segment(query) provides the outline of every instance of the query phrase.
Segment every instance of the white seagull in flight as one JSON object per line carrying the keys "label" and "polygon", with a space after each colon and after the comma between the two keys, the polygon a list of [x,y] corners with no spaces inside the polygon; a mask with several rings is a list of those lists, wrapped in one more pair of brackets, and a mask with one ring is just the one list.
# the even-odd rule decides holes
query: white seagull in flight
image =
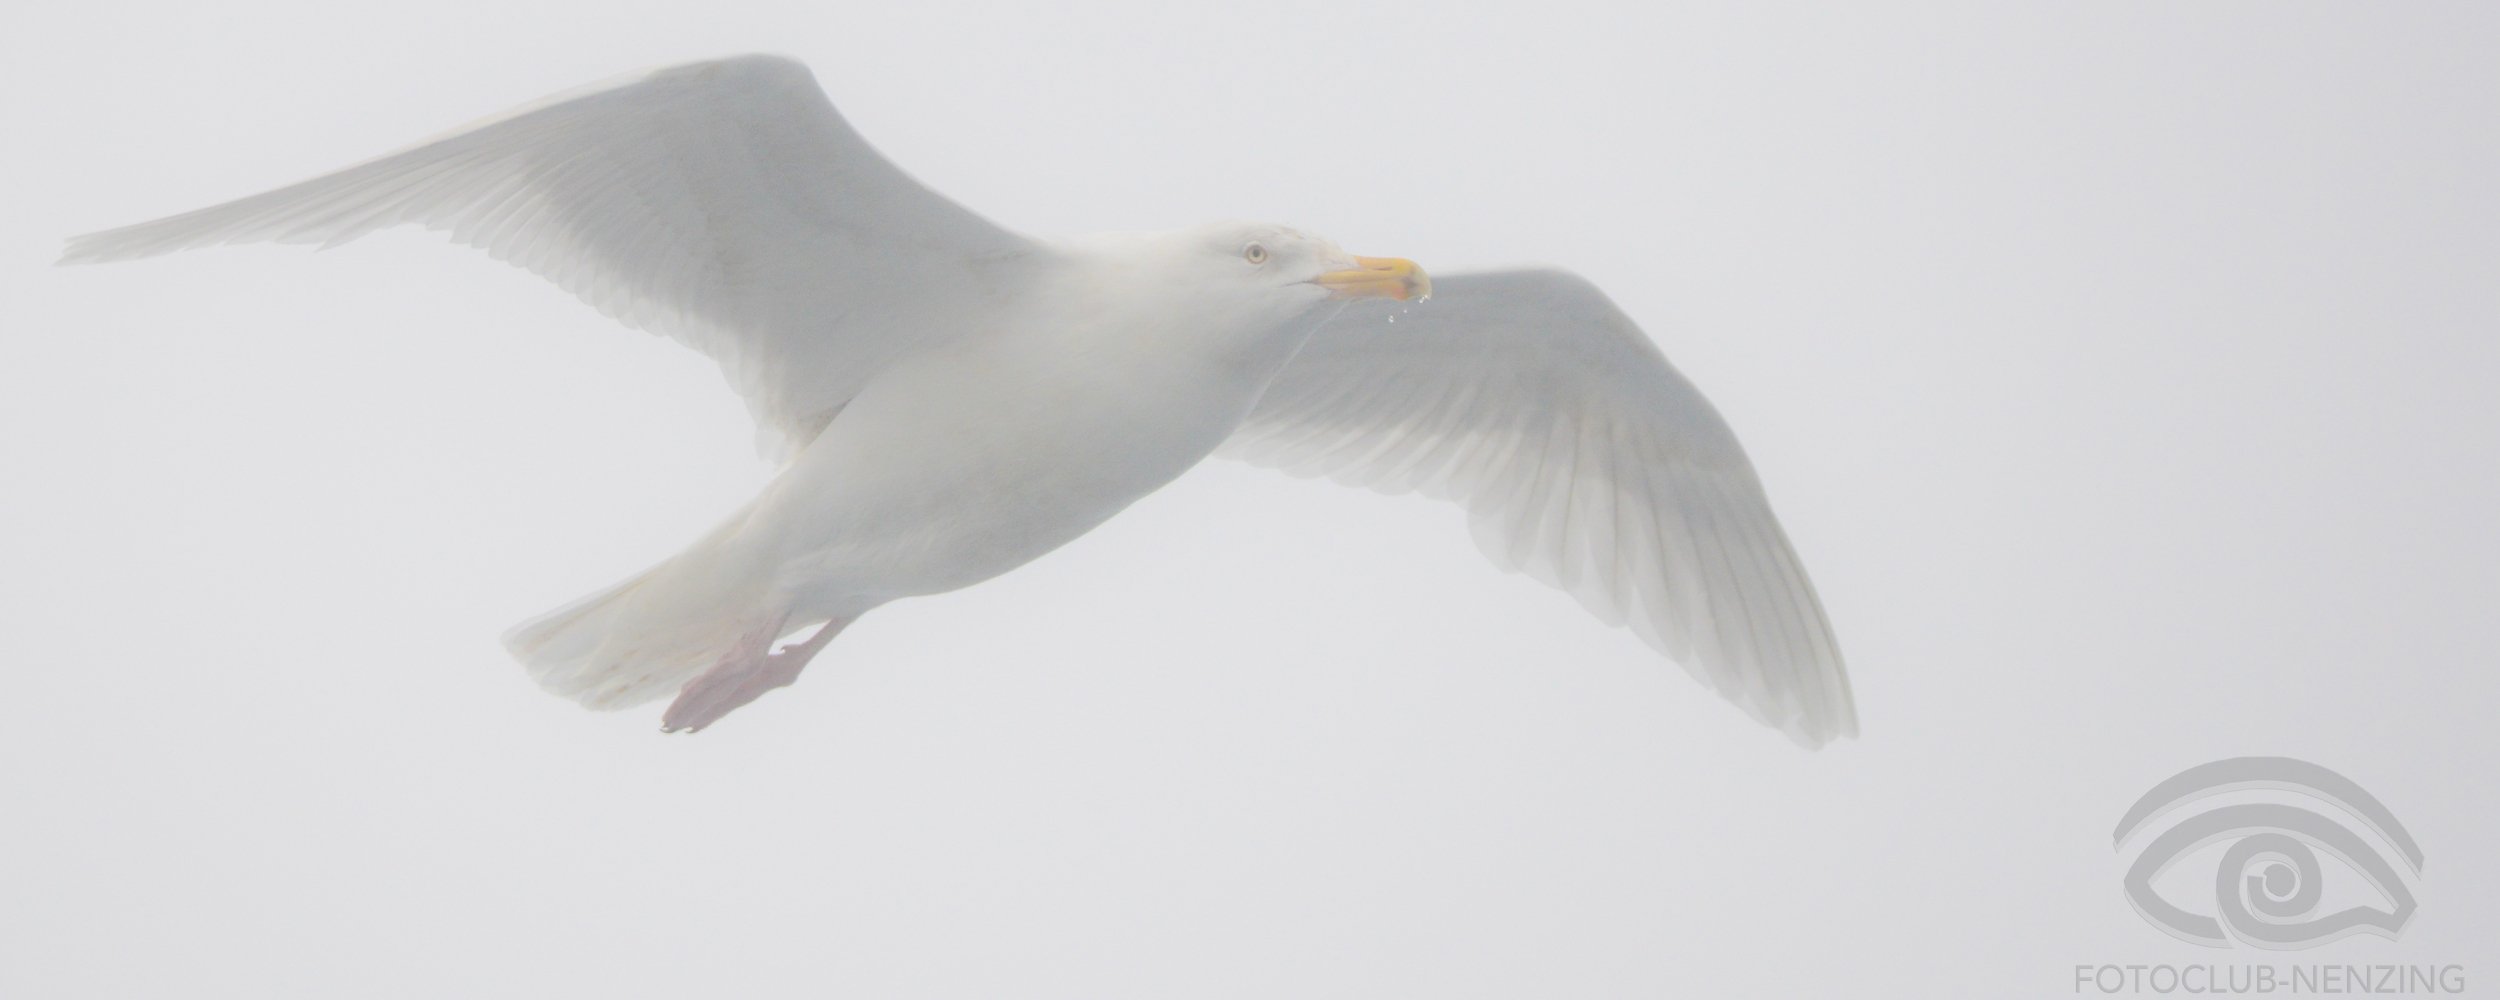
{"label": "white seagull in flight", "polygon": [[1809,747],[1856,731],[1851,693],[1828,621],[1731,430],[1630,319],[1584,279],[1553,270],[1495,271],[1430,280],[1412,261],[1351,256],[1327,240],[1276,224],[1230,223],[1155,234],[1044,241],[1001,228],[912,180],[851,130],[800,63],[748,55],[670,68],[547,100],[363,165],[211,208],[72,239],[62,261],[106,261],[249,240],[336,245],[400,223],[420,223],[544,276],[618,320],[674,339],[715,359],[752,413],[778,477],[715,529],[647,572],[513,629],[504,642],[541,686],[597,709],[673,696],[663,728],[695,731],[796,676],[811,658],[859,616],[892,600],[955,590],[1010,571],[1082,535],[1212,454],[1461,505],[1491,558],[1568,591],[1606,623],[1628,626],[1711,688]]}

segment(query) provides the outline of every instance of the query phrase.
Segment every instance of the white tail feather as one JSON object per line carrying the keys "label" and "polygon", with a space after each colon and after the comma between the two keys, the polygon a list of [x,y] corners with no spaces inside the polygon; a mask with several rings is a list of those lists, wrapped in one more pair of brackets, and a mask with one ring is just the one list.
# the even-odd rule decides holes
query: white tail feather
{"label": "white tail feather", "polygon": [[673,694],[738,641],[748,624],[736,614],[688,615],[657,598],[654,582],[672,566],[674,559],[605,590],[513,627],[503,637],[504,644],[542,688],[595,709],[620,709]]}

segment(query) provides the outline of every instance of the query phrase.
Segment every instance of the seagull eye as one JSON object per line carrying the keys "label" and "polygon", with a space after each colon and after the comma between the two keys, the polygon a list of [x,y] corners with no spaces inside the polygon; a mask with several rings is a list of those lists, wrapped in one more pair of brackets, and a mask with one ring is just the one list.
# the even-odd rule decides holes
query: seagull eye
{"label": "seagull eye", "polygon": [[1249,263],[1255,265],[1262,265],[1268,260],[1269,254],[1264,246],[1255,242],[1246,245],[1242,253],[1243,258]]}

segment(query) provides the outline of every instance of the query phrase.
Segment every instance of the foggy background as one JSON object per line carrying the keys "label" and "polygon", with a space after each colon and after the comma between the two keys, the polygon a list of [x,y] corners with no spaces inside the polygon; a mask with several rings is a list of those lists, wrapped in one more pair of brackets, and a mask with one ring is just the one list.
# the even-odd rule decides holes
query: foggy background
{"label": "foggy background", "polygon": [[[2464,4],[1725,5],[1133,4],[1084,7],[713,3],[89,3],[1,14],[0,229],[0,993],[16,996],[1484,997],[2070,995],[2076,963],[2464,963],[2475,987],[2500,971],[2495,644],[2500,646],[2500,283],[2500,8]],[[1271,218],[1440,272],[1546,262],[1587,274],[1638,319],[1736,427],[1829,610],[1853,673],[1865,737],[1810,754],[1746,719],[1633,638],[1476,554],[1455,508],[1211,463],[1053,556],[965,592],[890,605],[847,632],[801,680],[696,737],[661,737],[657,706],[599,715],[536,691],[496,635],[676,550],[765,481],[742,410],[707,359],[612,323],[535,276],[409,229],[322,254],[264,245],[75,270],[49,267],[64,236],[199,207],[340,167],[548,93],[644,67],[757,49],[804,59],[855,126],[907,171],[1006,226],[1041,235]],[[2428,854],[2412,928],[2290,956],[2208,951],[2166,938],[2127,908],[2110,829],[2141,792],[2188,765],[2248,753],[2315,760],[2376,793]]]}

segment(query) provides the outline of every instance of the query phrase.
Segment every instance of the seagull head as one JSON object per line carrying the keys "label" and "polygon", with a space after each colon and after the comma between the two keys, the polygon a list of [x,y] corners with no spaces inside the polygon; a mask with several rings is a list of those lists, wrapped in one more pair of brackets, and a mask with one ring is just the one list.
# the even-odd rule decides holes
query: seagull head
{"label": "seagull head", "polygon": [[1280,225],[1264,223],[1223,223],[1181,232],[1177,247],[1166,247],[1167,259],[1178,266],[1190,288],[1202,294],[1235,299],[1240,307],[1260,311],[1275,310],[1290,314],[1324,302],[1374,298],[1413,302],[1430,296],[1430,278],[1415,262],[1401,258],[1356,256],[1345,252],[1332,241]]}
{"label": "seagull head", "polygon": [[1240,270],[1253,284],[1304,293],[1317,292],[1321,300],[1351,300],[1355,297],[1387,297],[1404,303],[1433,296],[1433,278],[1405,257],[1359,257],[1309,232],[1266,222],[1226,222],[1208,227],[1198,250],[1220,264]]}
{"label": "seagull head", "polygon": [[1099,313],[1106,329],[1132,329],[1164,340],[1178,333],[1227,357],[1250,359],[1266,378],[1338,307],[1362,298],[1411,303],[1430,295],[1430,281],[1419,265],[1404,259],[1354,256],[1326,239],[1273,223],[1230,222],[1166,232],[1101,234],[1071,242],[1084,279],[1063,286],[1087,296],[1081,308]]}

